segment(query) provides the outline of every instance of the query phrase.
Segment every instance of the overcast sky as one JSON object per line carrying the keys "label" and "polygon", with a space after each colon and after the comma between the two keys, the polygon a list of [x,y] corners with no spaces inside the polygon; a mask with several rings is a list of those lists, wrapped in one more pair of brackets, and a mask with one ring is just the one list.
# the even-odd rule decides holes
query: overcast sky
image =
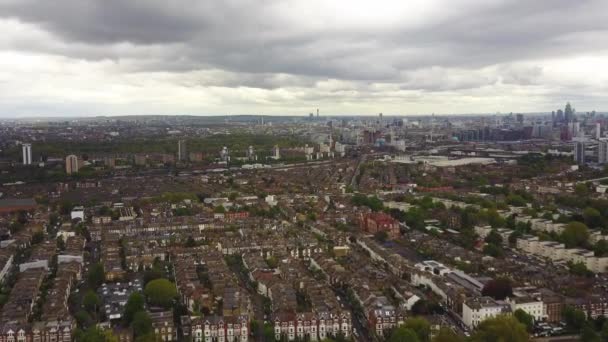
{"label": "overcast sky", "polygon": [[297,0],[0,0],[0,117],[83,115],[172,114],[306,114],[320,108],[322,114],[371,114],[466,113],[550,111],[571,101],[578,111],[608,110],[608,0]]}

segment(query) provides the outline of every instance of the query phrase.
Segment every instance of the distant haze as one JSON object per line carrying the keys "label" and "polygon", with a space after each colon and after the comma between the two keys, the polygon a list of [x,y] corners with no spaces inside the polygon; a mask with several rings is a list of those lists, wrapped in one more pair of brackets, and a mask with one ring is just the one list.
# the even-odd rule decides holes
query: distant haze
{"label": "distant haze", "polygon": [[234,114],[305,115],[320,108],[322,115],[358,114],[373,115],[379,112],[390,114],[541,112],[554,110],[570,101],[579,112],[608,110],[608,0],[351,0],[347,1],[305,0],[174,0],[170,1],[152,0],[0,0],[0,118],[16,117],[169,114],[217,115]]}

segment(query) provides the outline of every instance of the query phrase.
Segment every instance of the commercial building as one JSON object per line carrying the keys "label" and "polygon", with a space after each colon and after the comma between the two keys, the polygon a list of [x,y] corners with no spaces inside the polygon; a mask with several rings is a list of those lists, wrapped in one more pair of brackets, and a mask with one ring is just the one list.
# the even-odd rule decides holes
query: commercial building
{"label": "commercial building", "polygon": [[574,160],[577,164],[581,165],[585,164],[585,146],[584,142],[579,141],[575,143],[573,151],[574,155]]}
{"label": "commercial building", "polygon": [[600,140],[598,144],[598,163],[600,164],[604,164],[608,163],[608,141],[606,140]]}

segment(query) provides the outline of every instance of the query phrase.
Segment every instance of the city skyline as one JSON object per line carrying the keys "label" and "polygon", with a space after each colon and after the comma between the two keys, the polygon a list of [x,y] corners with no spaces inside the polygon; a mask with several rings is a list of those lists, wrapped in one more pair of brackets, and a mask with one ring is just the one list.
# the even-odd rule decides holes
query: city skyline
{"label": "city skyline", "polygon": [[457,1],[376,2],[371,5],[364,1],[332,2],[269,1],[261,3],[251,1],[211,2],[194,5],[186,2],[169,7],[158,1],[136,2],[99,1],[83,2],[63,0],[49,4],[32,1],[0,0],[0,26],[6,34],[0,41],[0,118],[188,114],[192,115],[229,114],[305,115],[321,107],[321,115],[368,115],[459,114],[551,112],[568,101],[575,104],[578,112],[608,111],[608,101],[604,95],[608,90],[608,46],[605,41],[607,4],[601,1]]}

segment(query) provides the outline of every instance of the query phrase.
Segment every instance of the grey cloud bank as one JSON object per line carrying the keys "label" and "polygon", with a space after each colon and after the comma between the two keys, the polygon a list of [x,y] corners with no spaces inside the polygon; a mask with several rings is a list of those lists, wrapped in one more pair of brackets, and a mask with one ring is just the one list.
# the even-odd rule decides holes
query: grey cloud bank
{"label": "grey cloud bank", "polygon": [[552,0],[524,1],[517,0],[337,1],[187,1],[58,0],[54,1],[0,0],[0,29],[8,34],[0,40],[0,116],[51,115],[82,111],[83,115],[105,114],[184,113],[307,113],[311,108],[324,107],[326,112],[365,114],[381,111],[408,114],[423,112],[456,113],[460,112],[535,111],[550,110],[568,100],[582,100],[577,109],[608,109],[608,2],[597,0]]}

